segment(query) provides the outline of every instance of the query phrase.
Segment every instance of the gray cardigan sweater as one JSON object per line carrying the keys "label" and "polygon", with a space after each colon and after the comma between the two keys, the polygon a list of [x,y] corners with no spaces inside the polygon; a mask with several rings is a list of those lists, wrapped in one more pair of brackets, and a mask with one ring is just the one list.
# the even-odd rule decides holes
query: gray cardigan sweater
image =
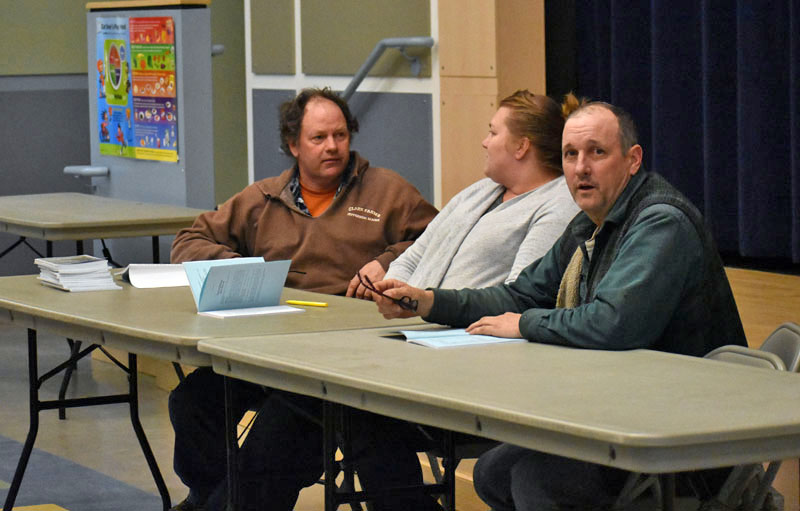
{"label": "gray cardigan sweater", "polygon": [[579,210],[572,199],[563,176],[505,202],[484,215],[489,206],[505,191],[504,187],[487,178],[476,182],[453,197],[415,242],[392,263],[385,277],[397,279],[418,287],[439,287],[443,288],[482,287],[513,281],[522,269],[545,254]]}

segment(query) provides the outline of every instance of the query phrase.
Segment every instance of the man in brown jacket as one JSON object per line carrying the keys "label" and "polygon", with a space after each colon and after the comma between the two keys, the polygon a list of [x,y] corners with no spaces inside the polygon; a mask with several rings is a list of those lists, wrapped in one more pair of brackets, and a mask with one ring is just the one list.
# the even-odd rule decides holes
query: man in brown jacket
{"label": "man in brown jacket", "polygon": [[[391,170],[373,167],[349,147],[352,135],[359,128],[345,101],[328,89],[306,89],[281,107],[280,122],[282,149],[293,156],[297,164],[280,175],[254,183],[220,206],[219,210],[199,216],[193,226],[178,233],[172,247],[171,262],[255,256],[262,256],[267,260],[292,259],[286,286],[331,294],[346,294],[358,271],[379,282],[391,262],[420,235],[437,212],[410,183]],[[321,471],[321,435],[310,429],[303,414],[270,398],[260,386],[234,380],[234,414],[262,406],[239,456],[245,477],[239,499],[245,509],[292,509],[300,488],[316,481]],[[175,433],[174,469],[190,490],[188,498],[173,508],[180,511],[222,509],[225,493],[225,449],[222,378],[208,368],[200,368],[189,375],[170,395],[169,410]],[[358,290],[354,284],[348,294],[353,295]],[[310,408],[319,405],[309,400]]]}

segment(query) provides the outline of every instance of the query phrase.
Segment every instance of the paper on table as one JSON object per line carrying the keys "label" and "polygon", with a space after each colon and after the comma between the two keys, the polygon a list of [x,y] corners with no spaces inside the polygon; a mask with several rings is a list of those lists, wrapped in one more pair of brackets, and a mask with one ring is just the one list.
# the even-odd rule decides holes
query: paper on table
{"label": "paper on table", "polygon": [[279,304],[281,294],[291,261],[285,260],[265,262],[262,258],[239,258],[221,260],[184,262],[183,264],[198,311],[202,312],[274,306]]}
{"label": "paper on table", "polygon": [[219,318],[237,317],[255,315],[263,315],[285,313],[304,312],[303,309],[285,305],[280,305],[276,306],[257,307],[247,308],[199,312],[198,314]]}
{"label": "paper on table", "polygon": [[168,287],[189,286],[189,282],[182,264],[129,264],[122,277],[129,281],[134,287],[141,288],[151,288]]}
{"label": "paper on table", "polygon": [[507,338],[483,335],[474,335],[466,333],[465,329],[436,329],[434,330],[401,330],[401,332],[406,338],[407,342],[435,348],[502,343],[527,342],[525,339],[517,338]]}

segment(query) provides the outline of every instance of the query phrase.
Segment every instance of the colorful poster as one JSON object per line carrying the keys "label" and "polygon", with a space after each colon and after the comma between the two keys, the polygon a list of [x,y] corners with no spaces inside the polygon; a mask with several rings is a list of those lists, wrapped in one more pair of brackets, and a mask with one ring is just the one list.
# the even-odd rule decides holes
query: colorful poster
{"label": "colorful poster", "polygon": [[99,136],[101,154],[129,157],[136,157],[131,144],[134,142],[131,116],[133,107],[129,58],[128,29],[128,19],[121,17],[97,18],[97,56],[98,124],[97,128]]}
{"label": "colorful poster", "polygon": [[171,17],[115,18],[97,19],[98,127],[101,154],[114,155],[133,158],[174,162],[178,160],[177,123],[174,22]]}

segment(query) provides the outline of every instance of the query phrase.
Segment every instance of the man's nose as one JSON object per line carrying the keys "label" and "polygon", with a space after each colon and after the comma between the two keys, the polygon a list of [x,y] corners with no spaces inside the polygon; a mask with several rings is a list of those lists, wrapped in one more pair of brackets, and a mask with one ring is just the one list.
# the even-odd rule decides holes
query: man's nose
{"label": "man's nose", "polygon": [[329,152],[335,152],[338,148],[338,147],[335,140],[333,136],[330,136],[325,138],[325,150]]}
{"label": "man's nose", "polygon": [[577,174],[586,174],[590,171],[590,167],[586,158],[581,152],[577,156],[576,161],[575,170]]}

